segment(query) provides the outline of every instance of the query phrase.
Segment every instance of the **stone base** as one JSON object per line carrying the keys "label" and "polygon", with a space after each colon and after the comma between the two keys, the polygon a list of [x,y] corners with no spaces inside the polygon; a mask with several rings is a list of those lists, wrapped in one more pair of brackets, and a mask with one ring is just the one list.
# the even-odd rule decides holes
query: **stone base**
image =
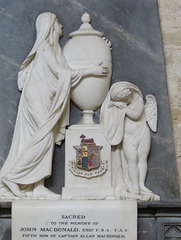
{"label": "stone base", "polygon": [[107,239],[112,240],[118,239],[133,240],[137,240],[137,203],[134,201],[119,201],[115,200],[105,201],[98,200],[94,201],[88,200],[90,201],[67,201],[20,201],[13,202],[12,215],[12,240],[17,240],[32,239],[36,240],[43,239],[52,239],[59,240],[57,239],[80,240],[87,239],[98,240],[102,239],[103,240]]}
{"label": "stone base", "polygon": [[90,188],[83,187],[81,188],[73,188],[66,187],[68,188],[62,188],[62,199],[115,199],[114,194],[114,188],[96,188],[98,187]]}
{"label": "stone base", "polygon": [[[170,237],[179,238],[181,233],[181,200],[172,200],[164,202],[158,202],[138,203],[138,231],[137,240],[157,240],[164,239]],[[1,228],[0,233],[0,239],[7,240],[11,240],[11,221],[12,217],[11,212],[11,203],[6,202],[0,202],[0,224]],[[177,229],[176,231],[172,231],[173,227]],[[169,226],[170,226],[170,231],[167,231]]]}

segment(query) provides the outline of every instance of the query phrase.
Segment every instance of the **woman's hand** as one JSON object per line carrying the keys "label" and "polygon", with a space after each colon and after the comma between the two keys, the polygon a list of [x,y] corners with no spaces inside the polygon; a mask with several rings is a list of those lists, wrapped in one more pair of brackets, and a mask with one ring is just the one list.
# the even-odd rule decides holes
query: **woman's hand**
{"label": "woman's hand", "polygon": [[103,62],[99,62],[101,63],[97,64],[90,68],[88,68],[84,70],[84,76],[89,76],[102,77],[107,76],[109,72],[109,68],[104,66],[103,67]]}
{"label": "woman's hand", "polygon": [[93,76],[99,77],[100,75],[100,77],[103,76],[107,76],[109,72],[109,68],[104,66],[103,67],[103,62],[101,62],[97,65],[96,63],[96,65],[92,67],[92,72]]}

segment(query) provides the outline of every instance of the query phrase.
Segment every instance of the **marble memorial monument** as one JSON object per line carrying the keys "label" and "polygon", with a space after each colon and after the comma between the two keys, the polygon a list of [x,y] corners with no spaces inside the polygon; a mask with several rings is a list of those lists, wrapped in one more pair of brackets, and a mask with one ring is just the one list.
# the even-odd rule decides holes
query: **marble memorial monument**
{"label": "marble memorial monument", "polygon": [[[44,180],[51,175],[53,150],[55,144],[61,144],[66,131],[65,184],[62,194],[63,198],[81,198],[86,199],[115,198],[114,188],[118,190],[119,183],[112,185],[113,176],[119,180],[122,171],[112,172],[111,147],[121,143],[119,164],[129,166],[124,168],[123,184],[128,187],[124,190],[130,192],[130,199],[144,200],[143,194],[147,195],[146,200],[160,200],[144,185],[147,173],[147,160],[151,143],[149,130],[146,124],[146,120],[151,128],[155,133],[157,126],[157,106],[155,98],[151,95],[146,96],[148,100],[144,108],[142,94],[136,86],[127,82],[119,82],[113,85],[108,93],[111,77],[112,68],[111,55],[111,44],[102,34],[91,26],[91,19],[88,13],[83,14],[81,27],[76,31],[70,34],[71,39],[66,43],[63,53],[59,45],[59,39],[62,35],[62,27],[54,13],[46,12],[39,15],[36,21],[37,38],[33,47],[21,66],[18,75],[18,89],[22,91],[11,148],[6,161],[0,172],[1,179],[0,196],[5,199],[22,198],[44,198],[57,199],[61,197],[44,187]],[[70,94],[73,102],[82,110],[83,121],[64,130],[69,123],[69,108]],[[100,125],[95,123],[93,119],[94,111],[102,104]],[[120,188],[120,199],[124,195]],[[78,145],[80,138],[82,139],[80,145]],[[125,198],[129,198],[128,194]]]}
{"label": "marble memorial monument", "polygon": [[[125,31],[119,32],[119,28],[114,25],[110,28],[109,22],[105,21],[103,25],[98,25],[100,16],[100,23],[102,24],[101,10],[106,9],[109,1],[102,8],[97,10],[97,16],[92,12],[88,13],[79,12],[79,20],[82,14],[81,25],[73,21],[69,40],[62,40],[65,44],[62,50],[58,42],[62,35],[63,26],[67,29],[63,16],[54,10],[54,2],[51,8],[44,8],[36,14],[36,39],[30,52],[21,65],[18,74],[18,87],[21,94],[11,147],[8,155],[2,166],[0,173],[0,194],[1,202],[13,201],[13,239],[46,237],[58,239],[64,237],[72,239],[73,235],[79,239],[91,237],[93,239],[109,237],[115,235],[120,238],[136,239],[137,209],[136,201],[152,205],[151,201],[157,201],[167,199],[169,195],[169,189],[172,189],[173,195],[176,196],[177,182],[170,178],[174,163],[169,167],[165,181],[166,187],[162,184],[163,174],[162,168],[166,169],[171,151],[163,151],[167,144],[159,141],[171,133],[165,133],[165,123],[163,119],[162,97],[166,93],[162,79],[158,77],[158,89],[156,88],[154,75],[139,75],[146,70],[147,62],[142,61],[143,68],[137,68],[137,74],[134,74],[133,68],[130,64],[130,74],[125,74],[124,69],[127,64],[126,56],[128,57],[135,55],[134,46],[124,50],[124,42],[120,35],[127,36],[127,43],[131,43],[131,39]],[[65,175],[65,181],[62,187],[58,187],[61,174]],[[57,149],[64,151],[65,147],[65,157],[59,154],[59,162],[57,162]],[[69,115],[77,111],[75,106],[79,108],[77,116],[69,121]],[[74,225],[88,222],[90,226],[86,228]],[[92,227],[95,218],[99,224],[98,228]],[[111,221],[115,217],[120,220],[118,225]],[[142,58],[138,58],[134,63],[136,68]],[[127,222],[119,216],[119,212],[123,216],[127,216]],[[38,211],[44,218],[36,218]],[[64,218],[60,222],[64,227],[58,226],[60,217]],[[167,97],[163,97],[165,107],[167,103]],[[51,221],[47,222],[47,215],[51,216]],[[94,17],[92,26],[90,14]],[[120,53],[117,47],[123,45]],[[158,156],[158,149],[164,153]],[[120,3],[114,2],[115,9]],[[95,18],[98,23],[93,27]],[[73,215],[75,224],[71,223]],[[161,84],[163,91],[158,90]],[[32,222],[28,219],[31,213]],[[109,8],[112,13],[112,3]],[[115,60],[121,57],[123,61]],[[21,216],[22,221],[16,221]],[[154,64],[149,66],[151,71]],[[95,211],[93,216],[89,212]],[[54,184],[50,183],[54,178]],[[78,228],[79,234],[75,234]],[[111,213],[112,218],[108,218]]]}
{"label": "marble memorial monument", "polygon": [[[110,43],[107,39],[102,38],[103,34],[92,28],[89,14],[85,13],[82,17],[82,24],[78,31],[70,34],[73,38],[65,47],[63,53],[60,47],[58,41],[62,34],[62,27],[53,13],[46,12],[39,15],[36,22],[37,38],[33,48],[21,66],[18,77],[18,86],[22,94],[20,101],[13,140],[9,155],[1,171],[1,196],[6,199],[12,195],[12,199],[47,199],[58,200],[60,196],[49,191],[44,185],[44,179],[50,176],[53,151],[55,143],[60,144],[65,135],[66,140],[65,161],[65,186],[62,191],[62,198],[68,200],[52,202],[23,201],[13,202],[12,223],[12,240],[28,237],[36,239],[42,236],[56,237],[55,239],[61,238],[65,235],[57,235],[57,231],[67,235],[68,239],[75,238],[70,232],[80,232],[76,238],[81,239],[86,236],[95,239],[108,237],[112,239],[116,237],[137,239],[136,201],[127,202],[116,199],[112,179],[113,174],[111,163],[111,144],[106,139],[101,127],[93,121],[93,113],[103,102],[108,92],[111,78],[111,64]],[[87,232],[92,231],[92,235],[84,235],[84,229],[71,227],[72,222],[66,222],[68,228],[52,228],[52,224],[58,225],[60,213],[70,219],[74,216],[83,216],[90,219],[90,224],[94,224],[97,217],[98,228],[88,228]],[[82,114],[83,118],[81,122],[65,130],[68,120],[70,95],[75,103],[83,110]],[[105,216],[112,214],[118,220],[114,223],[110,217],[106,223]],[[118,228],[126,234],[117,235]],[[106,235],[98,235],[102,230],[106,231]],[[142,192],[138,190],[136,194],[141,196]],[[143,186],[147,194],[151,192]],[[47,226],[47,218],[52,219]],[[123,219],[127,215],[127,224]],[[75,198],[77,201],[67,201]],[[109,200],[107,203],[99,200]],[[37,214],[42,217],[37,220]],[[102,119],[108,118],[103,114]],[[101,207],[107,210],[102,212]],[[145,141],[148,146],[150,141]],[[95,212],[90,218],[90,213]],[[29,230],[34,232],[29,235]],[[116,233],[112,234],[113,228]],[[82,139],[79,146],[80,137]],[[82,199],[87,200],[82,203]],[[90,202],[91,198],[95,202]],[[76,213],[71,209],[76,209]],[[48,232],[53,233],[48,236]]]}

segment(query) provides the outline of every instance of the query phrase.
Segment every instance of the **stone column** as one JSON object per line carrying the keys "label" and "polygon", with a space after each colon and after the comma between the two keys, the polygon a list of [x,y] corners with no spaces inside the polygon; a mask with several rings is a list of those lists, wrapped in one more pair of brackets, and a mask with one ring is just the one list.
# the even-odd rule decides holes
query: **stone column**
{"label": "stone column", "polygon": [[163,44],[165,57],[166,69],[168,89],[170,102],[173,129],[175,144],[177,164],[180,181],[180,187],[181,185],[181,0],[158,0],[161,26],[163,40]]}

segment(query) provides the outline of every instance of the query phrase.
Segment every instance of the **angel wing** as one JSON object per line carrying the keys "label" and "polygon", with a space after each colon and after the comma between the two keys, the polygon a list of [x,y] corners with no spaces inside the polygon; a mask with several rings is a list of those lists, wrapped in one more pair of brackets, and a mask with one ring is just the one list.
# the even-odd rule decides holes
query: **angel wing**
{"label": "angel wing", "polygon": [[146,116],[146,120],[150,128],[153,132],[157,132],[157,122],[158,116],[157,103],[156,98],[152,95],[150,94],[146,96],[145,112]]}

